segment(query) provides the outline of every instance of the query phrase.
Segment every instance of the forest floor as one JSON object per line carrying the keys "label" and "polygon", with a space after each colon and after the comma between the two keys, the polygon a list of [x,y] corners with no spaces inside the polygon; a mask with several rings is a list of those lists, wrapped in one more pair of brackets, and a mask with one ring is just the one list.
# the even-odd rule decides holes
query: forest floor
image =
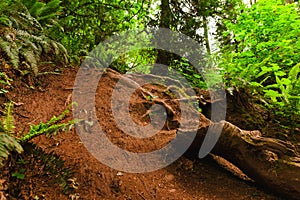
{"label": "forest floor", "polygon": [[[120,172],[110,168],[101,163],[91,155],[81,141],[74,129],[69,132],[59,134],[50,138],[40,136],[34,139],[33,144],[26,146],[25,154],[12,156],[1,169],[0,180],[0,199],[58,199],[62,200],[77,199],[95,200],[100,199],[131,199],[135,200],[168,199],[234,199],[238,200],[245,199],[281,199],[272,192],[259,187],[240,172],[229,164],[221,165],[210,155],[201,160],[188,158],[184,156],[165,168],[148,173],[135,174]],[[15,123],[17,131],[32,124],[36,124],[41,121],[46,122],[54,115],[58,115],[63,112],[71,101],[72,89],[77,72],[77,68],[68,68],[60,75],[47,75],[39,79],[40,84],[39,88],[31,89],[21,82],[16,84],[13,90],[9,93],[8,98],[16,103],[14,110]],[[96,95],[97,115],[100,122],[107,128],[117,132],[116,128],[109,120],[108,115],[102,105],[110,104],[104,94],[109,94],[113,81],[106,76],[98,87],[102,91],[100,95]],[[240,117],[228,116],[232,123],[244,124]],[[140,144],[134,140],[135,147],[143,146],[145,151],[151,151],[151,145]],[[126,137],[116,134],[113,140],[121,140],[126,142]],[[11,175],[17,173],[26,175],[23,179]],[[1,103],[8,100],[2,98]],[[136,113],[137,116],[144,113]],[[71,116],[65,120],[71,120]]]}

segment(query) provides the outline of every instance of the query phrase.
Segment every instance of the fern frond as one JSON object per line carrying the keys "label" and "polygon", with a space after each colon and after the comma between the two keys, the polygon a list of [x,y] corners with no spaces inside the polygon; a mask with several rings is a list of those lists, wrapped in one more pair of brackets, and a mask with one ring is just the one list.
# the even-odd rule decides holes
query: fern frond
{"label": "fern frond", "polygon": [[30,14],[33,16],[37,18],[41,13],[43,8],[46,4],[42,2],[36,1],[34,5],[29,9]]}
{"label": "fern frond", "polygon": [[30,27],[35,28],[42,31],[43,29],[42,25],[41,25],[37,19],[33,17],[28,13],[26,13],[18,12],[18,14],[21,24],[26,25],[24,24],[29,23],[29,26],[24,26],[28,28]]}
{"label": "fern frond", "polygon": [[56,14],[62,10],[62,9],[60,5],[61,4],[61,0],[53,0],[49,2],[43,7],[41,14],[40,12],[40,15],[44,15],[45,16],[50,14],[54,14],[58,15]]}
{"label": "fern frond", "polygon": [[0,133],[0,167],[3,163],[2,164],[3,160],[7,159],[9,155],[12,151],[16,151],[17,153],[21,153],[23,152],[23,148],[22,147],[19,143],[15,138],[3,133]]}
{"label": "fern frond", "polygon": [[5,133],[5,129],[3,124],[0,120],[0,133]]}
{"label": "fern frond", "polygon": [[[0,53],[5,54],[7,59],[11,62],[15,69],[21,72],[22,75],[33,72],[36,77],[39,73],[38,64],[45,59],[68,63],[68,58],[67,51],[63,45],[53,40],[47,36],[47,30],[53,29],[52,25],[58,27],[56,15],[61,11],[60,0],[51,0],[47,3],[36,0],[19,0],[15,1],[9,0],[2,0],[10,3],[6,11],[0,14],[0,25],[4,24],[4,28],[1,27],[1,32],[7,35],[11,33],[15,36],[13,40],[9,38],[3,37],[0,38]],[[2,5],[2,1],[0,3],[0,11]],[[58,57],[63,59],[56,60]]]}
{"label": "fern frond", "polygon": [[6,104],[4,113],[5,115],[3,119],[2,120],[3,127],[5,131],[5,133],[10,135],[14,133],[14,128],[15,128],[14,124],[13,109],[13,102],[10,102]]}
{"label": "fern frond", "polygon": [[[5,72],[0,72],[0,94],[3,94],[8,92],[8,90],[6,90],[10,85],[11,87],[11,83],[12,79],[11,79],[7,76]],[[1,125],[1,120],[0,122],[0,127]],[[0,128],[0,133],[1,131],[1,126]]]}
{"label": "fern frond", "polygon": [[58,123],[62,120],[70,113],[71,104],[65,111],[58,116],[53,116],[49,121],[45,123],[41,122],[37,125],[31,125],[30,128],[29,132],[24,135],[23,137],[18,140],[20,143],[24,143],[27,142],[33,138],[38,136],[44,134],[49,137],[58,133],[58,131],[69,131],[76,122],[77,124],[77,120],[73,120],[69,121],[66,123]]}
{"label": "fern frond", "polygon": [[67,49],[60,43],[57,42],[57,46],[59,50],[60,53],[63,54],[68,55]]}
{"label": "fern frond", "polygon": [[13,27],[18,30],[20,29],[19,23],[18,22],[13,16],[9,16],[9,21],[10,19],[11,25],[8,27]]}
{"label": "fern frond", "polygon": [[11,102],[7,104],[5,110],[5,114],[4,118],[0,122],[0,165],[2,165],[2,161],[8,158],[8,154],[9,156],[10,152],[15,151],[19,153],[21,153],[23,150],[22,146],[21,146],[17,140],[17,139],[10,135],[13,133],[14,125],[14,120],[12,115],[13,103]]}
{"label": "fern frond", "polygon": [[42,7],[41,11],[39,15],[38,20],[46,20],[48,21],[52,19],[55,19],[58,14],[62,11],[62,7],[60,6],[61,2],[61,0],[52,0]]}
{"label": "fern frond", "polygon": [[0,13],[3,13],[6,9],[7,11],[7,7],[11,4],[11,0],[1,0],[0,7]]}
{"label": "fern frond", "polygon": [[46,26],[53,21],[62,9],[60,5],[61,1],[59,0],[53,0],[47,3],[36,1],[29,3],[31,4],[26,3],[27,8],[29,8],[29,10],[30,14],[38,20],[42,25]]}
{"label": "fern frond", "polygon": [[3,24],[4,26],[11,27],[12,23],[10,19],[8,19],[10,18],[4,15],[1,15],[0,18],[0,24]]}
{"label": "fern frond", "polygon": [[51,51],[51,44],[48,43],[50,42],[48,42],[44,40],[40,42],[40,44],[42,48],[43,52],[48,53]]}
{"label": "fern frond", "polygon": [[0,49],[2,49],[2,50],[8,57],[10,62],[11,62],[14,67],[18,69],[19,65],[19,52],[18,48],[14,48],[11,44],[13,43],[4,40],[4,39],[0,37]]}
{"label": "fern frond", "polygon": [[24,57],[27,63],[29,63],[30,67],[30,68],[33,72],[35,76],[37,76],[39,71],[38,66],[39,58],[39,54],[38,56],[35,52],[28,49],[24,49],[24,53],[23,51],[22,54]]}

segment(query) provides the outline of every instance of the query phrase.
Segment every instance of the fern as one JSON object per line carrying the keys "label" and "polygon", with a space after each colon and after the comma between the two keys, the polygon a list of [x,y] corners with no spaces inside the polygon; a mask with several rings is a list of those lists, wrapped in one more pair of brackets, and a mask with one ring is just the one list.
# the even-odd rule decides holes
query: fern
{"label": "fern", "polygon": [[66,123],[58,123],[62,120],[70,113],[70,110],[71,104],[65,111],[58,116],[53,116],[49,121],[45,123],[41,122],[37,125],[31,125],[28,133],[24,134],[24,136],[18,140],[20,143],[24,143],[27,142],[33,138],[38,136],[44,134],[49,137],[53,135],[55,135],[60,131],[69,131],[72,127],[77,121],[78,120],[73,120],[69,121]]}
{"label": "fern", "polygon": [[0,9],[0,13],[2,13],[6,10],[8,9],[6,8],[10,5],[11,1],[12,0],[1,0]]}
{"label": "fern", "polygon": [[2,120],[2,125],[4,130],[4,134],[5,133],[9,135],[12,135],[14,132],[14,128],[15,128],[14,124],[13,109],[13,104],[14,103],[10,102],[6,104],[5,110],[4,114],[5,114],[4,118]]}
{"label": "fern", "polygon": [[31,6],[31,7],[29,11],[30,12],[32,16],[37,17],[38,17],[40,13],[40,9],[41,11],[43,7],[44,7],[45,3],[37,1]]}
{"label": "fern", "polygon": [[34,17],[43,25],[47,25],[54,22],[51,22],[59,13],[62,9],[60,5],[61,1],[59,0],[52,0],[46,4],[47,3],[36,1],[25,1],[23,0],[22,3],[24,3],[29,10],[30,14]]}
{"label": "fern", "polygon": [[8,1],[7,0],[0,3],[0,11],[5,4],[7,8],[0,17],[0,24],[2,25],[0,28],[0,53],[5,54],[4,58],[11,63],[16,70],[20,71],[23,75],[31,73],[35,76],[39,75],[39,64],[43,61],[57,61],[63,63],[68,63],[68,55],[66,49],[58,42],[51,39],[47,34],[47,29],[53,25],[57,26],[57,19],[56,15],[61,11],[60,0],[53,0],[48,3],[47,4],[36,0],[26,1],[14,0]]}
{"label": "fern", "polygon": [[12,114],[13,104],[12,102],[11,102],[7,104],[5,108],[5,114],[4,118],[0,122],[0,165],[2,165],[2,161],[6,159],[10,153],[10,152],[15,151],[19,153],[21,153],[23,150],[22,146],[21,146],[17,140],[13,135],[15,126],[14,125],[14,119]]}
{"label": "fern", "polygon": [[0,24],[4,25],[5,26],[10,27],[11,26],[11,22],[9,18],[7,16],[3,15],[1,15],[0,18]]}
{"label": "fern", "polygon": [[5,129],[3,124],[1,120],[0,122],[0,133],[5,133]]}
{"label": "fern", "polygon": [[0,50],[1,48],[3,52],[4,50],[4,53],[8,56],[9,60],[12,64],[14,67],[18,69],[19,65],[19,52],[18,48],[11,48],[11,46],[12,42],[9,42],[0,37]]}
{"label": "fern", "polygon": [[28,30],[34,28],[38,30],[43,31],[43,27],[42,26],[37,19],[31,16],[27,9],[23,9],[25,10],[21,12],[17,12],[17,14],[13,17],[17,20],[18,20],[20,25],[24,28]]}
{"label": "fern", "polygon": [[[23,152],[23,148],[22,147],[16,139],[17,138],[15,138],[4,133],[2,133],[0,132],[0,166],[1,166],[3,161],[6,160],[11,152],[16,151],[17,153],[21,153]],[[1,130],[1,124],[0,126],[0,130]]]}
{"label": "fern", "polygon": [[7,73],[1,72],[0,73],[0,86],[1,86],[0,90],[0,94],[6,93],[9,92],[5,89],[11,86],[11,81],[13,80],[9,78],[6,74]]}
{"label": "fern", "polygon": [[62,113],[58,116],[53,116],[49,121],[45,123],[41,122],[37,125],[31,125],[28,133],[24,134],[24,136],[18,139],[13,135],[14,124],[12,123],[14,122],[12,114],[13,105],[12,101],[6,105],[6,109],[4,118],[0,122],[0,165],[2,165],[3,160],[7,159],[8,155],[13,151],[15,151],[19,153],[23,152],[22,144],[27,142],[37,136],[44,134],[47,136],[51,136],[56,134],[60,131],[68,131],[72,128],[73,124],[77,122],[76,120],[72,120],[65,123],[60,123],[70,112],[71,105]]}
{"label": "fern", "polygon": [[30,64],[28,65],[27,65],[32,71],[33,72],[35,76],[37,76],[39,71],[38,68],[38,63],[40,59],[39,58],[35,53],[33,50],[30,50],[24,49],[24,53],[22,50],[22,53],[25,59],[26,64]]}

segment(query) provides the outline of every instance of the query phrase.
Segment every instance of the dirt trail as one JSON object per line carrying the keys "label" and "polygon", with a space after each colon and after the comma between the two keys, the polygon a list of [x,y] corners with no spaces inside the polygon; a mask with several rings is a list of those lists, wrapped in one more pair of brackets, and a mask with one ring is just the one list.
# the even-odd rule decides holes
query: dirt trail
{"label": "dirt trail", "polygon": [[[35,139],[33,142],[47,152],[53,152],[65,161],[64,167],[71,169],[74,173],[68,183],[73,189],[67,194],[63,194],[60,183],[52,183],[53,175],[45,175],[41,177],[36,175],[43,170],[37,167],[25,170],[25,180],[17,180],[10,177],[10,181],[15,180],[17,183],[7,183],[21,188],[20,194],[10,194],[9,199],[33,199],[38,196],[41,199],[84,199],[88,200],[99,199],[131,199],[135,200],[150,199],[234,199],[238,200],[243,199],[280,199],[274,195],[257,187],[250,181],[246,181],[238,178],[222,168],[213,161],[210,157],[200,160],[193,160],[183,157],[167,167],[150,173],[140,174],[131,174],[116,171],[102,164],[98,161],[90,154],[82,143],[78,135],[72,130],[72,132],[60,134],[52,138],[48,138],[41,136]],[[73,84],[77,72],[76,68],[65,69],[62,75],[44,77],[41,81],[41,90],[34,90],[21,86],[15,89],[10,95],[12,101],[23,104],[15,108],[16,127],[23,127],[40,122],[49,120],[53,115],[57,115],[63,111],[68,103],[70,103]],[[113,139],[117,144],[120,139],[124,142],[130,142],[127,137],[119,133],[110,121],[108,117],[109,113],[105,111],[105,105],[109,103],[103,94],[108,94],[113,84],[112,80],[108,78],[104,78],[101,84],[98,88],[98,93],[101,89],[101,95],[96,95],[97,115],[101,124],[110,129],[115,133]],[[145,141],[139,144],[138,141],[131,142],[137,146],[145,146]],[[145,151],[154,148],[150,146]],[[12,189],[5,191],[13,193]],[[6,168],[6,176],[8,173]],[[4,176],[3,179],[8,178]]]}

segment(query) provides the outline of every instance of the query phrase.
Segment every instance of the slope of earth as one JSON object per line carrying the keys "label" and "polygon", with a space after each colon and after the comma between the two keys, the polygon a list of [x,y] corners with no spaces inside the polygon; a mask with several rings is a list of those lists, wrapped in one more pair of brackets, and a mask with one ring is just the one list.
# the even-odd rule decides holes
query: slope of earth
{"label": "slope of earth", "polygon": [[[200,160],[193,160],[183,157],[167,167],[150,173],[133,174],[116,171],[102,164],[90,154],[81,141],[74,129],[67,133],[61,133],[51,138],[40,136],[34,139],[34,143],[38,148],[30,146],[28,152],[24,155],[13,155],[1,170],[0,179],[0,199],[84,199],[88,200],[99,199],[183,199],[269,199],[281,199],[270,192],[264,190],[245,178],[241,179],[225,170],[210,157]],[[14,113],[17,131],[32,124],[36,124],[41,121],[45,122],[55,115],[59,115],[72,100],[72,89],[77,72],[77,68],[68,68],[60,75],[51,75],[40,78],[40,85],[39,89],[32,90],[20,83],[16,83],[17,87],[9,94],[9,99],[16,103]],[[105,77],[98,87],[96,98],[96,107],[98,120],[105,128],[113,131],[115,143],[119,145],[126,143],[144,147],[143,151],[151,151],[153,147],[145,145],[145,141],[140,143],[136,140],[131,143],[126,136],[119,134],[114,124],[110,122],[103,106],[110,103],[104,94],[108,94],[112,86],[112,80]],[[22,179],[11,175],[19,171],[26,176]],[[139,116],[144,113],[135,113]],[[52,162],[54,166],[50,168]],[[101,111],[105,113],[100,115]],[[73,118],[70,116],[67,120]]]}

